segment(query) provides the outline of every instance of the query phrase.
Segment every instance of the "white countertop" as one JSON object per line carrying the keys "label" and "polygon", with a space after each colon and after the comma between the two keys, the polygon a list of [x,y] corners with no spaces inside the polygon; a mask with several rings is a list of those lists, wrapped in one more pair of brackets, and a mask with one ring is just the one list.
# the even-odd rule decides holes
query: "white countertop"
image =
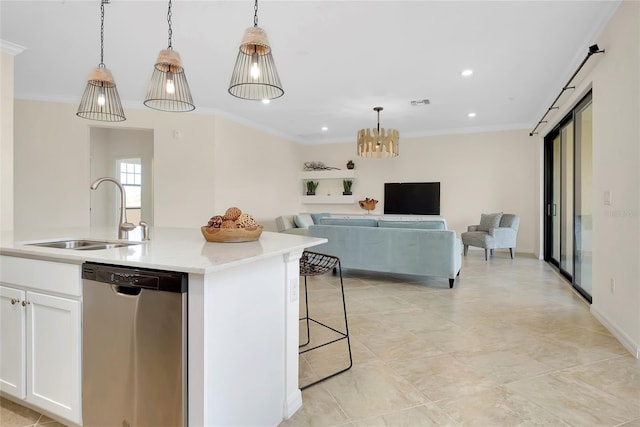
{"label": "white countertop", "polygon": [[[80,250],[51,248],[26,245],[30,243],[74,239],[96,239],[116,242],[116,230],[73,228],[3,232],[0,239],[0,254],[4,255],[51,260],[71,263],[94,262],[201,274],[216,271],[273,256],[307,248],[324,243],[326,239],[264,231],[258,241],[237,243],[216,243],[206,242],[199,228],[173,228],[151,227],[151,240],[140,244],[126,247],[98,250]],[[130,234],[130,241],[140,241],[139,227]]]}

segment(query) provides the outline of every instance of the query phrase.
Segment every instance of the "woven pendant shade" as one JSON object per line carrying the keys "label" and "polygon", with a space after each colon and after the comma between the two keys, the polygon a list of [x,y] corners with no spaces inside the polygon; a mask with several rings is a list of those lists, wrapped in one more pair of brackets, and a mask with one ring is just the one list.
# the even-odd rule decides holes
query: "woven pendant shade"
{"label": "woven pendant shade", "polygon": [[241,99],[254,100],[269,100],[281,97],[284,93],[276,68],[265,31],[256,25],[246,30],[239,50],[228,91],[232,95]]}
{"label": "woven pendant shade", "polygon": [[111,122],[117,122],[126,120],[114,79],[110,71],[103,64],[101,64],[93,70],[88,78],[88,82],[76,114],[80,117],[92,120]]}
{"label": "woven pendant shade", "polygon": [[184,71],[179,54],[171,49],[164,49],[159,53],[147,92],[144,105],[151,108],[164,111],[177,112],[187,112],[195,109],[192,97]]}
{"label": "woven pendant shade", "polygon": [[380,122],[379,117],[383,107],[375,107],[374,109],[378,114],[378,121],[377,128],[369,129],[362,129],[358,131],[357,138],[357,154],[362,157],[377,158],[384,158],[397,157],[399,154],[399,131],[392,129],[388,129],[380,128]]}

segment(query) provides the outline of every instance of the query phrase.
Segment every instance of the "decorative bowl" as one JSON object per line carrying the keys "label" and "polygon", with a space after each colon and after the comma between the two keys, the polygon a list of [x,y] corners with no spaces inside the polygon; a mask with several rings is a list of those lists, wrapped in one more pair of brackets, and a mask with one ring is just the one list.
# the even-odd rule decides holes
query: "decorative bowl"
{"label": "decorative bowl", "polygon": [[260,225],[252,228],[215,228],[204,226],[201,227],[201,231],[207,242],[219,242],[223,243],[238,242],[246,242],[258,240],[263,230],[263,226]]}

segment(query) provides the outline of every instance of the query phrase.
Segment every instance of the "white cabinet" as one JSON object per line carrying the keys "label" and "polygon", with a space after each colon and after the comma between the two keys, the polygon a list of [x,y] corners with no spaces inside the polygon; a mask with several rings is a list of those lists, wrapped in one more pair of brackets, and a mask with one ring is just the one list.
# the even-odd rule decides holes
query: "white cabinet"
{"label": "white cabinet", "polygon": [[[0,288],[1,329],[0,350],[2,361],[0,372],[0,390],[25,401],[31,406],[78,424],[81,422],[81,302],[79,296],[55,295],[51,292],[42,292],[41,289],[80,288],[80,266],[73,265],[59,266],[47,261],[22,259],[2,256],[2,280]],[[31,269],[21,274],[18,270],[27,266]],[[68,282],[76,281],[78,286]]]}
{"label": "white cabinet", "polygon": [[35,405],[73,421],[80,422],[81,398],[80,394],[81,372],[81,302],[73,300],[34,292],[27,292],[26,314],[27,318],[27,400]]}
{"label": "white cabinet", "polygon": [[356,175],[356,171],[347,169],[348,170],[329,170],[307,171],[301,172],[301,177],[303,188],[303,194],[306,194],[306,182],[310,180],[316,181],[321,181],[315,195],[311,196],[301,195],[301,203],[306,204],[352,204],[356,202],[355,196],[351,195],[342,195],[343,188],[341,183],[345,179],[355,181]]}
{"label": "white cabinet", "polygon": [[0,286],[0,335],[1,339],[0,352],[0,390],[20,399],[26,398],[25,386],[26,360],[26,322],[25,309],[21,303],[25,301],[26,291]]}

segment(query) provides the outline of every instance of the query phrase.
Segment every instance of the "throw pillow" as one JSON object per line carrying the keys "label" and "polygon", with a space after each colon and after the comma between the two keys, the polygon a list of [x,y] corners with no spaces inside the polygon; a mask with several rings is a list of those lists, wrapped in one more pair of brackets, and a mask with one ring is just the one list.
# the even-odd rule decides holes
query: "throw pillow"
{"label": "throw pillow", "polygon": [[311,216],[312,219],[314,224],[320,224],[320,220],[323,218],[326,218],[331,216],[331,214],[329,213],[312,213]]}
{"label": "throw pillow", "polygon": [[480,223],[478,227],[478,231],[489,232],[493,228],[497,228],[499,225],[502,217],[502,213],[481,214],[481,218]]}
{"label": "throw pillow", "polygon": [[307,228],[311,225],[313,224],[313,220],[309,214],[302,214],[298,215],[294,215],[294,222],[298,228]]}

